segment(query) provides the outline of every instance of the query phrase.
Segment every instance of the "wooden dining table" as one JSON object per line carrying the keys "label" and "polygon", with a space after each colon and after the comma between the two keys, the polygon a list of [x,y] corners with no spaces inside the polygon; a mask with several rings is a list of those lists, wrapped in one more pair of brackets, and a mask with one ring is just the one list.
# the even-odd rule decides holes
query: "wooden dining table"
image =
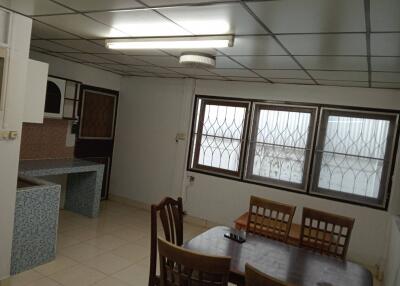
{"label": "wooden dining table", "polygon": [[218,255],[231,257],[230,275],[230,281],[238,285],[244,285],[244,281],[245,264],[248,263],[270,276],[296,286],[373,286],[372,273],[362,266],[352,262],[330,257],[295,246],[276,241],[252,234],[247,234],[245,242],[241,244],[237,242],[224,237],[224,234],[229,232],[238,233],[235,229],[223,226],[217,226],[203,233],[183,244],[183,248],[209,255]]}

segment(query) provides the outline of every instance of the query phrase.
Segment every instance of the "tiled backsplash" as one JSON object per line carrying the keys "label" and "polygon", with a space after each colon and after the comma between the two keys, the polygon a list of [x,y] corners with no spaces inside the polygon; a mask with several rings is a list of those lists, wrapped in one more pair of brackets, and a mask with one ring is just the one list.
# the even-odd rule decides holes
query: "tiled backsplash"
{"label": "tiled backsplash", "polygon": [[70,158],[74,158],[74,147],[66,147],[66,138],[68,130],[68,120],[53,119],[45,118],[43,124],[24,123],[22,130],[20,160],[29,159],[47,159]]}

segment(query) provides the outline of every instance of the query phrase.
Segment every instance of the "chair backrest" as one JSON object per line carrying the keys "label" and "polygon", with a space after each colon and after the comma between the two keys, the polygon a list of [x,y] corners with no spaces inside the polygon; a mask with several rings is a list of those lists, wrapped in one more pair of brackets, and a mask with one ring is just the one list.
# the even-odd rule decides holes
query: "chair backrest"
{"label": "chair backrest", "polygon": [[246,286],[288,286],[290,285],[283,282],[271,277],[260,271],[248,264],[246,264],[245,267],[245,276]]}
{"label": "chair backrest", "polygon": [[247,225],[246,230],[248,233],[252,233],[264,236],[273,239],[285,242],[287,241],[296,207],[276,202],[253,196],[250,198],[250,205]]}
{"label": "chair backrest", "polygon": [[159,285],[159,278],[156,273],[157,265],[157,242],[158,232],[157,234],[158,226],[158,221],[160,221],[162,226],[165,238],[168,241],[179,246],[181,246],[183,242],[183,212],[182,197],[175,200],[169,197],[165,197],[158,205],[151,205],[151,244],[150,263],[149,282],[149,286]]}
{"label": "chair backrest", "polygon": [[179,286],[192,285],[201,286],[205,285],[210,286],[226,286],[228,285],[231,257],[215,256],[209,256],[193,252],[177,246],[159,238],[158,242],[160,262],[160,286]]}
{"label": "chair backrest", "polygon": [[300,243],[301,246],[330,256],[334,256],[345,260],[355,219],[307,208],[303,208],[303,212],[301,232]]}

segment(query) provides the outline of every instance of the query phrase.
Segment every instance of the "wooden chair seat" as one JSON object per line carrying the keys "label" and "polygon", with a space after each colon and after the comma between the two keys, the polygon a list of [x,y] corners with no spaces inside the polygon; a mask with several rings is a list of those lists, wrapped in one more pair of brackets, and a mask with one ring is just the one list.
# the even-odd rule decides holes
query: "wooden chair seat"
{"label": "wooden chair seat", "polygon": [[[293,245],[298,245],[300,241],[301,225],[293,223],[292,222],[288,238],[287,243]],[[247,226],[248,216],[249,212],[246,212],[234,221],[235,227],[238,230],[246,230]]]}
{"label": "wooden chair seat", "polygon": [[337,257],[342,259],[346,258],[348,248],[352,230],[355,219],[308,208],[303,208],[302,226],[300,240],[300,246],[327,255]]}
{"label": "wooden chair seat", "polygon": [[158,245],[160,261],[160,286],[227,286],[229,278],[231,257],[215,256],[210,256],[190,251],[186,249],[177,246],[164,240],[159,238],[158,241]]}
{"label": "wooden chair seat", "polygon": [[269,276],[248,264],[246,264],[245,267],[245,274],[246,286],[289,286],[291,285],[279,280],[278,280]]}
{"label": "wooden chair seat", "polygon": [[[160,278],[157,274],[157,244],[158,230],[162,231],[164,236],[167,241],[181,247],[183,240],[183,212],[182,197],[175,200],[169,197],[165,197],[158,205],[151,205],[151,242],[150,257],[149,286],[156,286],[160,285]],[[162,225],[159,228],[158,224]]]}
{"label": "wooden chair seat", "polygon": [[285,204],[261,198],[255,196],[251,196],[246,228],[246,232],[267,237],[268,238],[284,242],[287,242],[292,223],[293,218],[296,208],[295,206]]}

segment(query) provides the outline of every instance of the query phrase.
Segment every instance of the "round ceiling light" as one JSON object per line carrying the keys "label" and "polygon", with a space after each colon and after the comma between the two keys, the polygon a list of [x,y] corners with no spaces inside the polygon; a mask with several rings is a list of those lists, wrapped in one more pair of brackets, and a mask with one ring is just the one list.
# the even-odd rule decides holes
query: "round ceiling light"
{"label": "round ceiling light", "polygon": [[214,68],[216,64],[216,60],[214,56],[208,54],[192,53],[185,53],[181,55],[179,60],[180,64],[181,64],[187,67],[198,68],[210,68],[210,67]]}

